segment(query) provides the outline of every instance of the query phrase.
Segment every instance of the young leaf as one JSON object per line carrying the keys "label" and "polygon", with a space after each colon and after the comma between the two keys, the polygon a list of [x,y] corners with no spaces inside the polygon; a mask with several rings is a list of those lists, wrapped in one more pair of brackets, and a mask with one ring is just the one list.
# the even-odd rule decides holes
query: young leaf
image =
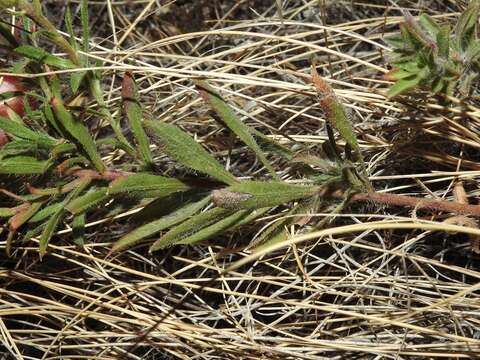
{"label": "young leaf", "polygon": [[0,174],[42,174],[46,172],[51,164],[51,162],[47,160],[39,160],[33,157],[25,156],[15,156],[7,158],[0,160]]}
{"label": "young leaf", "polygon": [[61,209],[52,215],[46,223],[41,235],[39,242],[39,251],[40,257],[41,259],[46,252],[48,243],[59,223],[64,215],[64,208],[62,207]]}
{"label": "young leaf", "polygon": [[197,242],[207,240],[213,237],[221,234],[228,230],[231,230],[238,226],[251,212],[248,210],[240,210],[211,225],[204,228],[182,239],[175,242],[175,244],[193,244]]}
{"label": "young leaf", "polygon": [[86,71],[77,71],[70,74],[70,85],[73,93],[77,93],[77,92],[81,85],[83,81],[86,77],[87,73]]}
{"label": "young leaf", "polygon": [[201,96],[205,101],[209,103],[212,108],[220,117],[230,130],[236,134],[249,148],[253,150],[258,158],[274,178],[280,179],[266,158],[262,150],[256,142],[248,126],[243,123],[236,115],[232,108],[227,104],[219,94],[204,81],[194,81]]}
{"label": "young leaf", "polygon": [[247,224],[266,213],[271,208],[267,207],[268,208],[263,208],[252,211],[250,210],[241,210],[234,213],[219,221],[218,222],[200,230],[189,236],[177,242],[176,244],[193,244],[197,242],[207,240],[215,236],[219,236],[226,231],[231,231],[242,225]]}
{"label": "young leaf", "polygon": [[429,34],[432,38],[436,38],[439,31],[440,31],[440,27],[435,21],[435,20],[426,14],[422,14],[418,17],[418,21]]}
{"label": "young leaf", "polygon": [[7,133],[16,137],[31,141],[40,145],[44,146],[48,148],[56,144],[56,140],[52,138],[45,134],[40,133],[34,131],[23,125],[6,118],[0,116],[0,129],[4,130]]}
{"label": "young leaf", "polygon": [[233,209],[237,210],[244,209],[256,209],[281,205],[296,200],[309,197],[315,194],[320,189],[315,186],[306,186],[294,185],[283,182],[269,181],[270,182],[250,181],[245,181],[223,189],[212,191],[213,202],[218,206],[227,209]]}
{"label": "young leaf", "polygon": [[34,60],[41,63],[61,69],[70,69],[76,67],[70,60],[61,58],[57,56],[51,54],[43,49],[28,45],[23,45],[16,48],[15,52],[21,55]]}
{"label": "young leaf", "polygon": [[10,156],[31,154],[37,153],[39,149],[37,144],[31,142],[27,140],[16,139],[10,141],[6,144],[0,149],[0,159]]}
{"label": "young leaf", "polygon": [[110,189],[107,187],[103,187],[91,191],[81,196],[74,199],[64,208],[74,215],[78,215],[82,213],[95,206],[97,206],[101,203],[107,200],[109,197],[108,190]]}
{"label": "young leaf", "polygon": [[255,129],[250,129],[252,130],[252,134],[260,147],[266,152],[271,152],[269,153],[275,154],[284,158],[287,160],[291,160],[294,156],[294,152],[290,149],[260,132]]}
{"label": "young leaf", "polygon": [[57,212],[62,208],[64,207],[64,204],[61,202],[57,203],[55,203],[45,207],[40,210],[34,215],[30,218],[28,222],[30,223],[34,223],[42,221],[48,218]]}
{"label": "young leaf", "polygon": [[88,75],[89,79],[88,83],[90,92],[95,99],[97,103],[99,108],[99,112],[109,123],[114,133],[121,145],[123,150],[133,157],[136,158],[136,151],[128,141],[123,134],[119,121],[116,120],[111,113],[104,99],[103,91],[101,86],[100,77],[94,72],[89,72]]}
{"label": "young leaf", "polygon": [[[90,38],[89,29],[89,23],[88,4],[88,0],[81,0],[80,5],[81,5],[80,10],[81,21],[82,27],[82,36],[83,44],[82,49],[84,52],[88,52],[89,48],[89,36]],[[88,62],[88,57],[87,60]],[[87,65],[89,64],[84,64]]]}
{"label": "young leaf", "polygon": [[444,59],[448,59],[450,50],[450,30],[449,26],[442,26],[437,34],[436,40],[437,40],[438,51],[438,55]]}
{"label": "young leaf", "polygon": [[110,185],[109,190],[109,194],[128,193],[133,193],[139,195],[144,198],[149,197],[163,197],[175,192],[179,192],[188,190],[189,186],[177,179],[142,173],[139,173],[130,175],[116,179]]}
{"label": "young leaf", "polygon": [[62,203],[63,206],[56,211],[49,219],[46,223],[39,240],[39,252],[41,258],[45,253],[49,242],[65,213],[65,206],[80,193],[90,184],[91,180],[89,179],[81,179],[81,181],[78,185],[77,188],[71,191]]}
{"label": "young leaf", "polygon": [[151,246],[149,251],[153,252],[160,249],[177,243],[214,223],[231,215],[234,211],[220,208],[213,208],[194,216],[173,228]]}
{"label": "young leaf", "polygon": [[457,22],[455,29],[455,36],[456,46],[459,51],[465,51],[475,39],[477,23],[480,11],[480,2],[477,0],[471,0],[466,10],[462,13]]}
{"label": "young leaf", "polygon": [[101,173],[105,171],[105,167],[98,152],[97,151],[96,146],[91,136],[87,127],[82,124],[79,120],[74,118],[72,114],[67,110],[61,100],[57,98],[53,98],[51,102],[55,113],[59,121],[67,131],[82,147],[97,170]]}
{"label": "young leaf", "polygon": [[85,245],[84,244],[84,237],[85,225],[86,221],[84,212],[74,217],[72,224],[73,236],[73,241],[76,245],[81,246]]}
{"label": "young leaf", "polygon": [[138,145],[140,154],[143,161],[147,167],[153,167],[153,160],[149,145],[149,140],[144,130],[142,122],[143,118],[142,109],[140,105],[138,91],[134,80],[128,72],[124,76],[122,86],[122,95],[124,110],[135,138]]}
{"label": "young leaf", "polygon": [[257,251],[266,246],[281,242],[287,239],[288,235],[287,228],[298,221],[298,217],[293,216],[299,214],[305,214],[317,209],[321,200],[319,197],[315,197],[297,204],[281,218],[266,229],[249,245]]}
{"label": "young leaf", "polygon": [[406,78],[402,79],[398,81],[388,90],[387,95],[390,98],[397,96],[410,90],[418,86],[422,79],[423,78],[417,75],[416,75]]}
{"label": "young leaf", "polygon": [[171,213],[159,219],[141,226],[119,239],[113,246],[112,251],[119,251],[136,244],[142,240],[151,236],[161,231],[177,224],[189,218],[198,212],[209,203],[211,197],[208,197],[196,202],[184,204]]}
{"label": "young leaf", "polygon": [[227,184],[233,184],[237,182],[234,176],[224,169],[222,166],[214,157],[204,150],[202,146],[192,139],[187,133],[172,125],[160,122],[146,121],[147,126],[153,130],[154,134],[158,137],[165,147],[165,152],[174,160],[189,168],[199,171]]}

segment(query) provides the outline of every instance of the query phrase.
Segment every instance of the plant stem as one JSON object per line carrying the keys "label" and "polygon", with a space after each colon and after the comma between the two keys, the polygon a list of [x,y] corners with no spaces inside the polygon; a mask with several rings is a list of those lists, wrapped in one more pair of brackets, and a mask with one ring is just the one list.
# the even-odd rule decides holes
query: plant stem
{"label": "plant stem", "polygon": [[[419,198],[393,194],[387,194],[375,192],[370,193],[358,193],[351,196],[350,201],[372,201],[376,203],[397,206],[401,206],[419,209],[426,209],[440,211],[444,211],[458,214],[469,215],[477,217],[480,217],[480,205],[475,205],[463,204],[458,202],[443,200],[436,200]],[[343,199],[344,195],[343,191],[336,191],[331,196],[335,198]]]}
{"label": "plant stem", "polygon": [[48,38],[55,44],[64,50],[67,54],[70,59],[75,65],[80,67],[81,63],[77,52],[65,38],[60,34],[58,30],[42,13],[40,5],[36,1],[33,5],[29,0],[20,0],[18,5],[26,14],[29,17],[48,32]]}

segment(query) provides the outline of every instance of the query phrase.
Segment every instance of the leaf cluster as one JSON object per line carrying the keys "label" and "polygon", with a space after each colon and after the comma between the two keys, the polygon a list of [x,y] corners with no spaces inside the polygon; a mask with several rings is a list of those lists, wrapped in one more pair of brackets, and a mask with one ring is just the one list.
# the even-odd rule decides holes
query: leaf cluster
{"label": "leaf cluster", "polygon": [[480,9],[480,1],[472,0],[466,9],[459,18],[453,30],[447,25],[438,24],[431,16],[423,14],[416,18],[406,12],[405,19],[400,25],[400,33],[384,39],[393,48],[394,54],[390,62],[393,68],[385,77],[396,82],[388,91],[387,96],[393,97],[407,92],[419,87],[435,93],[442,93],[449,96],[459,95],[467,96],[472,92],[472,82],[478,78],[480,67],[480,40],[477,34],[477,26]]}
{"label": "leaf cluster", "polygon": [[[0,127],[11,139],[0,151],[0,174],[15,176],[28,174],[41,176],[40,181],[27,187],[28,193],[16,194],[3,190],[15,202],[14,206],[1,208],[0,213],[8,228],[7,252],[11,252],[13,240],[39,239],[40,256],[47,252],[49,243],[63,223],[73,229],[74,241],[79,245],[83,244],[86,219],[99,211],[107,216],[139,206],[143,209],[133,217],[138,226],[114,242],[113,251],[122,250],[141,242],[155,240],[150,247],[151,251],[177,244],[190,244],[209,239],[256,220],[274,209],[285,209],[292,215],[315,211],[326,202],[326,193],[342,188],[357,188],[365,185],[365,175],[357,172],[354,163],[359,160],[364,171],[363,160],[353,128],[343,106],[327,83],[315,73],[313,80],[328,118],[329,140],[322,149],[304,149],[297,154],[244,123],[216,89],[203,80],[193,80],[200,96],[216,114],[215,118],[251,150],[268,173],[260,180],[239,180],[199,143],[180,127],[153,119],[145,119],[141,100],[133,74],[125,73],[122,85],[122,116],[132,135],[128,139],[103,99],[102,73],[89,69],[89,60],[78,50],[88,51],[88,17],[87,0],[81,0],[82,45],[76,42],[70,11],[66,12],[65,22],[71,35],[69,41],[42,15],[40,2],[30,6],[24,1],[24,24],[34,21],[42,28],[25,37],[20,44],[11,42],[12,50],[22,59],[12,66],[11,73],[35,73],[58,69],[72,72],[53,73],[49,78],[37,77],[28,86],[33,90],[26,96],[24,117],[9,111],[9,118],[0,118]],[[187,179],[167,176],[157,173],[151,144],[152,138],[160,145],[159,149],[173,161],[196,172],[196,177]],[[269,227],[255,243],[266,243],[285,238],[288,234],[284,229],[296,222],[295,217],[289,217]],[[281,173],[275,170],[270,161],[271,157],[280,157],[301,175],[295,184],[281,180]],[[64,49],[68,58],[60,57],[37,45],[39,36]],[[105,151],[122,153],[127,160],[121,164],[113,166],[105,161]],[[336,146],[332,128],[347,142],[346,157],[341,157]],[[91,124],[105,120],[110,126],[110,131],[97,132]],[[356,160],[349,155],[352,149],[357,154]],[[35,99],[35,106],[30,106],[29,97]]]}

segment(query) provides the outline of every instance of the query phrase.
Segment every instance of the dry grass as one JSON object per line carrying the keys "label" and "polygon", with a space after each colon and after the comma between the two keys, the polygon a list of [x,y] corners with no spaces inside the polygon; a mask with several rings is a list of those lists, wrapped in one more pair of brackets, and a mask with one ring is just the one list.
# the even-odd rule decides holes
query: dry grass
{"label": "dry grass", "polygon": [[[264,226],[281,218],[282,214],[271,213],[254,226],[199,246],[177,247],[149,256],[144,245],[117,255],[109,254],[111,243],[132,226],[136,209],[112,217],[92,216],[87,227],[88,244],[81,250],[70,244],[71,228],[60,232],[51,247],[51,254],[40,263],[35,242],[17,248],[14,258],[1,260],[0,332],[6,359],[348,359],[472,358],[480,355],[480,257],[471,251],[468,233],[479,236],[480,231],[442,223],[450,214],[410,213],[407,209],[381,208],[368,204],[351,206],[347,213],[334,217],[327,208],[316,216],[333,220],[325,230],[305,235],[305,226],[291,227],[292,240],[254,259],[238,247],[247,244]],[[449,108],[421,92],[394,102],[383,96],[389,83],[382,79],[389,50],[382,42],[383,35],[396,29],[403,8],[419,13],[417,1],[388,1],[389,5],[343,1],[284,1],[281,20],[274,1],[207,2],[201,1],[197,9],[187,1],[173,1],[168,11],[153,0],[91,2],[96,37],[89,57],[103,60],[111,108],[116,108],[120,100],[119,77],[126,68],[137,76],[148,117],[177,124],[191,133],[239,178],[261,178],[268,175],[255,158],[212,119],[189,79],[204,76],[221,91],[248,124],[296,148],[317,146],[326,139],[323,116],[310,81],[310,60],[314,57],[340,98],[352,112],[374,186],[386,192],[452,200],[454,183],[462,178],[471,203],[478,196],[480,115],[477,99],[455,100]],[[425,10],[443,20],[453,22],[462,4],[453,0],[441,2],[424,1]],[[168,173],[181,171],[157,150],[159,166]],[[195,29],[191,14],[206,8],[204,28]],[[291,181],[288,164],[274,163],[283,179]],[[62,2],[50,2],[52,15],[63,12]],[[114,153],[106,160],[113,164],[122,162],[122,153]],[[190,24],[197,32],[184,32]],[[444,232],[448,226],[458,234]]]}

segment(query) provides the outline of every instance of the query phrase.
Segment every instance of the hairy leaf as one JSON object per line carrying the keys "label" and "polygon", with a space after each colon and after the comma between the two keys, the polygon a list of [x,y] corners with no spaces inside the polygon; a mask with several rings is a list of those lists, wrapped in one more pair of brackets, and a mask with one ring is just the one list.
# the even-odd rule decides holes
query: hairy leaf
{"label": "hairy leaf", "polygon": [[40,133],[32,130],[25,126],[19,123],[11,121],[11,120],[0,116],[0,129],[4,130],[6,133],[22,139],[29,140],[40,145],[48,147],[55,145],[56,141],[52,138],[45,134]]}
{"label": "hairy leaf", "polygon": [[438,32],[437,35],[436,40],[437,38],[438,54],[439,56],[445,59],[448,59],[450,51],[450,30],[449,26],[442,26]]}
{"label": "hairy leaf", "polygon": [[75,198],[90,184],[91,180],[89,179],[81,179],[81,181],[75,189],[71,191],[62,203],[63,206],[56,211],[49,219],[46,223],[39,240],[39,249],[40,257],[42,257],[45,253],[49,242],[60,222],[64,216],[65,212],[65,206],[68,205],[71,200]]}
{"label": "hairy leaf", "polygon": [[172,125],[160,122],[146,121],[147,126],[153,130],[155,135],[158,137],[165,147],[165,152],[174,160],[185,166],[206,174],[214,178],[227,184],[233,184],[237,182],[234,176],[224,169],[222,165],[211,155],[203,149],[203,147],[191,138],[187,133]]}
{"label": "hairy leaf", "polygon": [[6,217],[10,217],[14,215],[15,215],[15,209],[11,208],[0,208],[0,218]]}
{"label": "hairy leaf", "polygon": [[41,48],[36,47],[28,45],[23,45],[16,48],[14,51],[21,55],[34,60],[38,62],[42,63],[61,69],[70,69],[76,67],[70,60],[66,59],[53,55]]}
{"label": "hairy leaf", "polygon": [[398,81],[388,90],[387,95],[390,98],[397,96],[406,92],[418,86],[422,79],[422,77],[417,75],[402,79]]}
{"label": "hairy leaf", "polygon": [[101,203],[107,200],[109,197],[108,190],[110,189],[107,187],[102,187],[91,191],[71,201],[66,207],[67,210],[74,215],[78,215],[84,212],[93,207],[97,206]]}
{"label": "hairy leaf", "polygon": [[25,156],[14,156],[0,160],[0,174],[42,174],[46,172],[51,164],[51,162],[47,160],[39,160],[33,157]]}
{"label": "hairy leaf", "polygon": [[418,17],[418,21],[422,26],[429,34],[432,38],[436,38],[440,30],[440,26],[437,24],[433,18],[426,14],[422,14]]}
{"label": "hairy leaf", "polygon": [[460,51],[465,51],[475,39],[476,33],[477,23],[480,11],[480,2],[477,0],[471,0],[466,10],[462,13],[457,22],[455,29],[455,37],[457,49]]}
{"label": "hairy leaf", "polygon": [[231,215],[233,211],[221,208],[213,208],[211,209],[196,215],[178,225],[173,228],[158,240],[151,246],[149,251],[152,252],[177,243],[184,239],[185,239],[203,229]]}
{"label": "hairy leaf", "polygon": [[60,99],[54,98],[52,100],[52,104],[55,114],[60,122],[67,131],[82,147],[88,156],[90,161],[91,161],[99,172],[105,171],[105,167],[97,150],[94,140],[93,140],[87,127],[81,123],[78,119],[74,118],[72,114],[67,110]]}
{"label": "hairy leaf", "polygon": [[184,204],[171,213],[156,220],[143,225],[122,237],[113,246],[112,251],[118,251],[134,245],[142,240],[151,236],[161,231],[177,224],[187,219],[199,211],[209,203],[211,197],[208,197],[196,202]]}
{"label": "hairy leaf", "polygon": [[271,181],[267,182],[253,181],[245,181],[223,189],[212,191],[213,202],[218,206],[227,209],[233,209],[237,210],[244,209],[256,209],[266,207],[278,206],[293,201],[312,196],[318,191],[318,187],[314,186],[306,186],[294,185],[282,182]]}
{"label": "hairy leaf", "polygon": [[194,81],[200,94],[203,99],[210,104],[213,109],[220,117],[227,127],[239,137],[249,148],[253,150],[258,158],[273,177],[278,179],[278,176],[272,167],[261,149],[256,142],[248,126],[243,123],[237,116],[233,110],[213,88],[203,81]]}
{"label": "hairy leaf", "polygon": [[189,186],[177,179],[143,173],[139,173],[130,175],[114,180],[110,185],[109,190],[109,194],[127,193],[129,194],[138,195],[145,198],[148,197],[163,197],[175,192],[179,192],[188,190]]}
{"label": "hairy leaf", "polygon": [[122,85],[122,95],[124,110],[135,138],[138,145],[141,158],[147,167],[152,167],[153,163],[153,160],[149,145],[149,140],[144,130],[142,122],[143,122],[143,118],[142,109],[140,105],[138,91],[134,80],[129,73],[125,73]]}

